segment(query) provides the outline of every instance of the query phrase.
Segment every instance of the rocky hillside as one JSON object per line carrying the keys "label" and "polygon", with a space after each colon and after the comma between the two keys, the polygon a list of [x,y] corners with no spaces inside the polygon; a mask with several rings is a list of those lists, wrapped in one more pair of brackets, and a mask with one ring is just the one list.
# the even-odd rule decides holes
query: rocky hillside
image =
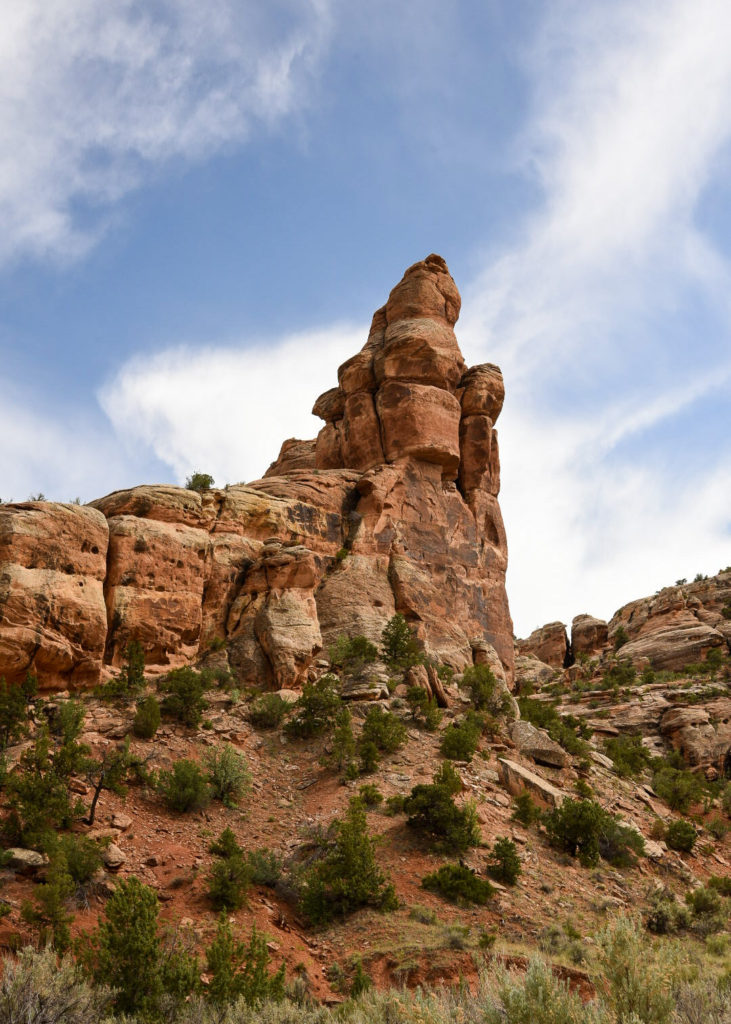
{"label": "rocky hillside", "polygon": [[43,690],[91,687],[121,664],[130,639],[142,643],[148,672],[163,671],[192,661],[214,644],[224,644],[228,663],[240,685],[299,688],[320,651],[344,632],[376,639],[395,611],[405,614],[430,656],[457,669],[472,663],[473,640],[493,647],[509,681],[513,670],[512,628],[505,588],[507,546],[498,500],[500,473],[496,422],[505,391],[500,370],[491,363],[466,369],[453,329],[460,310],[460,295],[441,257],[433,255],[409,268],[375,317],[365,347],[338,369],[338,386],[316,399],[313,412],[326,422],[315,441],[289,440],[262,480],[201,493],[172,486],[143,486],[111,494],[85,507],[38,501],[0,506],[0,675],[14,683],[33,671]]}
{"label": "rocky hillside", "polygon": [[[263,979],[281,967],[293,995],[338,1003],[368,978],[381,987],[473,983],[482,966],[524,967],[537,950],[583,999],[594,997],[599,930],[619,914],[635,915],[654,944],[679,940],[698,977],[726,979],[731,898],[731,663],[731,570],[622,607],[609,623],[582,614],[571,629],[554,622],[515,644],[505,590],[506,542],[498,503],[499,463],[495,423],[504,400],[501,372],[490,364],[466,369],[454,333],[460,296],[440,256],[411,266],[374,318],[369,338],[313,408],[325,423],[315,441],[289,440],[261,481],[204,491],[145,485],[81,506],[36,502],[0,506],[0,753],[0,947],[7,955],[23,944],[49,942],[62,954],[82,935],[96,933],[98,942],[79,954],[95,982],[107,982],[127,947],[104,961],[98,922],[140,927],[128,900],[148,901],[148,962],[130,967],[116,1009],[139,1011],[138,965],[159,988],[149,1019],[163,1019],[164,998],[209,999],[224,975],[245,979],[236,943],[263,934]],[[209,951],[231,928],[226,964]],[[162,968],[174,960],[179,968],[173,983]]]}
{"label": "rocky hillside", "polygon": [[708,778],[731,777],[731,694],[721,666],[726,663],[731,643],[731,566],[710,578],[698,578],[691,583],[682,580],[650,597],[630,602],[619,609],[608,623],[585,614],[573,618],[570,638],[563,622],[549,623],[516,643],[516,675],[518,690],[525,690],[536,684],[551,685],[567,711],[582,715],[593,730],[604,736],[641,733],[648,747],[660,752],[666,743],[677,749],[692,768],[702,770]]}

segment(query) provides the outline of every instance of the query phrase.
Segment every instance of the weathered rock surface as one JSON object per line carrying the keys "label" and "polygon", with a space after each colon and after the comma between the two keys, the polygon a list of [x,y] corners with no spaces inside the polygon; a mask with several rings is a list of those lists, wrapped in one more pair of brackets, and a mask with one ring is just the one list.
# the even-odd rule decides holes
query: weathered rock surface
{"label": "weathered rock surface", "polygon": [[532,632],[528,638],[516,641],[516,649],[519,654],[525,656],[532,656],[554,668],[562,668],[571,663],[570,648],[565,625],[560,622],[553,622],[540,627]]}
{"label": "weathered rock surface", "polygon": [[528,685],[535,687],[543,685],[551,680],[556,670],[546,663],[531,655],[525,655],[517,654],[515,661],[515,677],[517,690]]}
{"label": "weathered rock surface", "polygon": [[526,790],[535,801],[546,807],[552,808],[561,806],[565,797],[565,793],[540,776],[514,761],[504,758],[498,758],[498,770],[501,782],[512,795],[517,795]]}
{"label": "weathered rock surface", "polygon": [[530,722],[518,720],[512,723],[509,730],[510,737],[520,752],[525,756],[530,758],[538,764],[560,768],[565,767],[569,762],[569,758],[566,752],[559,744],[552,740],[546,731],[535,727]]}
{"label": "weathered rock surface", "polygon": [[131,639],[143,643],[148,671],[161,672],[204,656],[212,639],[225,641],[225,662],[243,685],[298,689],[321,650],[343,633],[363,633],[374,641],[395,611],[403,612],[429,654],[459,670],[473,662],[473,640],[480,637],[495,653],[499,675],[513,684],[512,626],[505,589],[507,546],[498,500],[500,467],[495,423],[505,398],[502,374],[491,364],[466,369],[453,329],[460,310],[460,296],[443,259],[434,255],[410,267],[375,316],[364,348],[338,369],[338,385],[318,398],[313,411],[326,422],[316,440],[288,439],[263,479],[201,494],[173,486],[142,486],[111,494],[83,508],[42,503],[0,508],[0,673],[14,680],[33,667],[43,685],[83,686],[97,683],[103,665],[119,667]]}
{"label": "weathered rock surface", "polygon": [[24,679],[27,670],[37,674],[42,685],[49,690],[89,686],[98,681],[105,647],[107,620],[103,588],[109,532],[106,520],[98,511],[87,507],[49,502],[29,502],[0,505],[0,674],[10,683]]}
{"label": "weathered rock surface", "polygon": [[731,775],[731,698],[722,697],[697,706],[671,708],[665,711],[660,722],[660,731],[683,756],[686,762],[692,766],[712,766],[722,775]]}
{"label": "weathered rock surface", "polygon": [[620,627],[630,639],[620,649],[622,655],[637,664],[649,664],[656,669],[680,670],[690,663],[703,661],[709,650],[718,647],[727,652],[731,641],[731,620],[724,616],[723,609],[731,607],[731,570],[727,569],[711,578],[665,588],[654,596],[631,602],[618,610],[609,622],[608,629],[609,641],[613,641]]}
{"label": "weathered rock surface", "polygon": [[572,621],[571,638],[571,648],[575,658],[581,655],[592,655],[602,650],[608,642],[608,623],[585,613],[574,617]]}

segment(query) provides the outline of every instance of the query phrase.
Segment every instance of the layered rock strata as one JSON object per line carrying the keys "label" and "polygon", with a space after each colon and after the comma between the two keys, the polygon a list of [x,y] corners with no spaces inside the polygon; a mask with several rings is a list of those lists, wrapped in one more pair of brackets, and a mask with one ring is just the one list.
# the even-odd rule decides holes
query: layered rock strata
{"label": "layered rock strata", "polygon": [[[31,668],[46,687],[88,685],[121,663],[130,639],[143,643],[148,669],[160,671],[198,659],[214,642],[225,643],[227,661],[242,685],[296,688],[306,678],[318,653],[342,633],[378,639],[385,623],[397,611],[404,613],[430,655],[459,669],[490,653],[510,683],[513,675],[512,626],[505,589],[507,546],[498,500],[500,470],[496,423],[505,396],[501,372],[492,364],[466,368],[453,330],[461,298],[442,258],[433,255],[409,268],[375,317],[365,347],[338,369],[338,385],[317,399],[313,412],[325,422],[315,441],[288,440],[262,480],[202,494],[171,486],[144,486],[114,493],[85,507],[6,505],[0,511],[0,674],[14,680]],[[22,536],[36,532],[41,556]],[[45,568],[53,549],[62,568]]]}

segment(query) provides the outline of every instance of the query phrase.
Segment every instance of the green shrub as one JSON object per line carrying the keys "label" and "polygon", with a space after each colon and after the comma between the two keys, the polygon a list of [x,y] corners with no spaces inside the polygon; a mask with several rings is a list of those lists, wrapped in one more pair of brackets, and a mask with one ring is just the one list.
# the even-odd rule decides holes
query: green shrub
{"label": "green shrub", "polygon": [[362,670],[366,664],[372,663],[378,659],[378,647],[361,634],[349,638],[340,634],[335,644],[330,646],[329,655],[331,664],[349,675],[356,674]]}
{"label": "green shrub", "polygon": [[158,902],[156,892],[133,877],[118,882],[104,909],[104,917],[94,933],[86,937],[80,949],[81,959],[87,973],[97,984],[108,985],[114,992],[113,1006],[117,1013],[139,1014],[143,1020],[159,1019],[164,998],[181,1001],[199,987],[200,965],[176,944],[164,946],[158,931]]}
{"label": "green shrub", "polygon": [[697,888],[687,893],[685,899],[692,912],[695,917],[714,914],[718,913],[721,908],[721,895],[716,889],[710,886],[700,886]]}
{"label": "green shrub", "polygon": [[280,1002],[284,997],[284,963],[273,975],[269,973],[270,959],[265,938],[259,934],[254,924],[248,946],[244,943],[236,941],[227,915],[223,912],[219,919],[215,938],[206,952],[206,962],[210,980],[206,994],[208,1000],[215,1005],[221,1007],[240,999],[248,1006],[259,1006],[265,1002]]}
{"label": "green shrub", "polygon": [[214,479],[210,474],[194,471],[186,480],[185,485],[186,489],[193,490],[202,493],[209,491],[215,483]]}
{"label": "green shrub", "polygon": [[366,807],[372,807],[377,806],[384,801],[383,795],[375,785],[371,784],[364,784],[359,789],[359,799],[363,802]]}
{"label": "green shrub", "polygon": [[443,714],[434,697],[430,696],[424,687],[412,686],[407,690],[406,699],[416,723],[427,731],[432,732],[437,730],[442,719]]}
{"label": "green shrub", "polygon": [[19,845],[42,850],[52,845],[58,831],[69,827],[74,820],[85,812],[80,801],[72,802],[68,784],[71,774],[78,769],[83,769],[83,762],[88,749],[78,744],[75,739],[68,743],[56,744],[51,754],[51,742],[48,730],[45,726],[39,726],[32,746],[22,754],[18,766],[6,779],[6,790],[9,813],[3,825],[3,831],[8,845]]}
{"label": "green shrub", "polygon": [[69,926],[74,916],[69,912],[68,905],[75,890],[75,884],[69,873],[67,862],[62,850],[57,846],[45,875],[44,881],[34,888],[34,904],[29,899],[23,902],[21,912],[23,919],[37,928],[39,936],[39,941],[42,946],[50,942],[57,953],[62,954],[71,946],[71,935]]}
{"label": "green shrub", "polygon": [[404,801],[403,808],[408,817],[408,825],[431,841],[438,848],[458,852],[479,844],[480,837],[474,805],[468,804],[459,808],[454,801],[454,770],[450,764],[449,777],[436,775],[432,784],[417,784]]}
{"label": "green shrub", "polygon": [[677,851],[690,852],[693,848],[697,839],[697,835],[696,830],[692,824],[682,819],[676,819],[667,825],[665,833],[665,841],[670,848]]}
{"label": "green shrub", "polygon": [[728,782],[724,788],[721,797],[721,802],[724,813],[731,818],[731,782]]}
{"label": "green shrub", "polygon": [[673,1006],[673,989],[680,980],[677,959],[672,961],[672,953],[661,947],[654,947],[643,937],[639,924],[626,918],[622,918],[599,934],[599,962],[606,988],[608,1002],[617,1024],[669,1024]]}
{"label": "green shrub", "polygon": [[441,866],[436,872],[427,875],[422,879],[421,886],[426,890],[435,892],[451,902],[463,905],[475,904],[484,905],[493,896],[495,891],[488,881],[481,879],[472,871],[464,865],[450,864]]}
{"label": "green shrub", "polygon": [[274,888],[281,877],[282,871],[282,860],[272,851],[266,848],[247,852],[246,857],[250,872],[251,882],[254,884]]}
{"label": "green shrub", "polygon": [[663,935],[685,930],[690,924],[690,915],[687,908],[677,903],[675,896],[670,890],[662,890],[653,894],[650,901],[646,925],[647,929],[655,934]]}
{"label": "green shrub", "polygon": [[731,897],[731,876],[720,876],[712,875],[707,881],[707,886],[716,891],[723,897]]}
{"label": "green shrub", "polygon": [[672,809],[681,813],[686,813],[692,804],[698,802],[703,798],[705,787],[700,778],[687,770],[676,757],[666,759],[657,759],[652,763],[654,768],[652,785],[658,796],[666,802]]}
{"label": "green shrub", "polygon": [[206,806],[210,799],[210,793],[206,778],[200,768],[194,761],[187,759],[175,761],[170,771],[159,771],[156,788],[168,807],[172,810],[182,813],[192,812]]}
{"label": "green shrub", "polygon": [[514,885],[522,872],[522,868],[515,843],[506,837],[498,837],[493,846],[488,862],[488,873],[497,881],[509,885]]}
{"label": "green shrub", "polygon": [[249,722],[257,728],[266,729],[279,728],[287,712],[290,704],[276,693],[266,693],[257,698],[250,707],[247,716]]}
{"label": "green shrub", "polygon": [[470,761],[477,749],[482,731],[483,719],[477,714],[471,711],[458,723],[451,723],[444,732],[440,745],[440,752],[443,757],[453,760]]}
{"label": "green shrub", "polygon": [[619,823],[615,817],[607,812],[593,800],[575,800],[567,798],[563,804],[546,815],[544,820],[550,844],[578,859],[582,865],[588,867],[596,865],[601,855],[614,864],[632,863],[632,853],[641,853],[644,848],[642,837],[632,829]]}
{"label": "green shrub", "polygon": [[69,876],[76,885],[82,886],[89,882],[102,865],[102,853],[98,842],[82,835],[69,834],[58,837],[58,848],[64,859]]}
{"label": "green shrub", "polygon": [[348,770],[353,763],[356,752],[356,743],[352,728],[352,716],[350,710],[346,707],[342,707],[336,712],[332,741],[332,750],[327,760],[329,764],[337,770]]}
{"label": "green shrub", "polygon": [[304,873],[300,895],[300,908],[305,917],[314,925],[324,924],[336,917],[342,917],[361,907],[369,906],[384,910],[396,909],[397,903],[394,889],[378,865],[373,841],[369,836],[365,810],[357,799],[350,804],[343,818],[332,823],[319,857]]}
{"label": "green shrub", "polygon": [[375,706],[368,710],[363,726],[360,739],[364,743],[373,743],[379,752],[389,754],[396,752],[404,745],[407,739],[407,731],[403,723],[394,713]]}
{"label": "green shrub", "polygon": [[0,985],[0,1018],[8,1024],[97,1024],[104,1019],[111,1000],[111,993],[101,981],[92,988],[80,975],[72,961],[62,959],[50,948],[38,950],[28,947],[21,950],[16,957],[8,957],[3,961]]}
{"label": "green shrub", "polygon": [[604,675],[602,683],[602,689],[618,689],[632,686],[636,680],[636,670],[630,661],[626,659],[621,659],[609,668]]}
{"label": "green shrub", "polygon": [[118,675],[96,688],[96,693],[104,699],[111,700],[119,699],[123,701],[128,700],[139,694],[145,685],[145,678],[144,674],[145,662],[144,650],[140,642],[133,640],[126,645],[123,664]]}
{"label": "green shrub", "polygon": [[569,753],[577,757],[589,757],[589,748],[585,740],[576,732],[582,728],[582,722],[568,715],[564,716],[559,715],[554,704],[526,697],[520,697],[518,701],[521,717],[538,728],[544,728],[553,740],[557,742]]}
{"label": "green shrub", "polygon": [[210,847],[210,851],[219,858],[212,866],[207,877],[208,895],[214,907],[220,910],[236,910],[245,904],[248,890],[254,871],[252,863],[245,855],[232,830],[227,827]]}
{"label": "green shrub", "polygon": [[336,690],[338,682],[337,677],[327,673],[314,683],[305,683],[301,695],[293,706],[293,716],[285,723],[284,730],[285,734],[292,738],[308,739],[323,735],[332,730],[336,716],[342,705],[341,700]]}
{"label": "green shrub", "polygon": [[133,733],[137,738],[146,739],[150,739],[154,737],[160,724],[161,718],[161,713],[159,704],[156,698],[152,695],[148,695],[143,701],[139,703],[137,709],[133,722]]}
{"label": "green shrub", "polygon": [[620,625],[616,631],[614,637],[614,650],[617,651],[628,642],[630,638],[624,626]]}
{"label": "green shrub", "polygon": [[606,741],[605,746],[606,753],[613,760],[615,772],[622,777],[637,777],[648,766],[651,760],[651,756],[648,750],[643,744],[640,734],[633,734],[614,737]]}
{"label": "green shrub", "polygon": [[213,748],[204,755],[204,761],[208,774],[208,781],[212,798],[221,801],[226,807],[234,807],[251,787],[252,778],[247,766],[246,760],[231,744],[226,744],[220,747]]}
{"label": "green shrub", "polygon": [[476,710],[483,711],[495,716],[506,715],[511,709],[511,700],[504,688],[498,685],[498,681],[489,667],[485,664],[479,664],[468,667],[464,672],[461,686],[469,691],[472,702]]}
{"label": "green shrub", "polygon": [[4,750],[9,746],[24,738],[28,732],[29,707],[37,692],[37,677],[28,671],[24,683],[8,686],[4,677],[0,677],[0,750]]}
{"label": "green shrub", "polygon": [[423,656],[418,641],[412,632],[404,616],[400,613],[396,613],[388,622],[381,634],[381,649],[383,658],[391,671],[403,674],[411,667],[423,661]]}
{"label": "green shrub", "polygon": [[190,728],[196,728],[201,724],[203,713],[208,705],[203,695],[208,682],[204,675],[189,667],[182,667],[169,672],[160,682],[159,687],[165,695],[161,704],[161,711],[164,716],[172,718]]}
{"label": "green shrub", "polygon": [[514,797],[513,805],[514,807],[512,818],[527,827],[539,820],[541,816],[540,810],[535,803],[527,790],[524,790]]}

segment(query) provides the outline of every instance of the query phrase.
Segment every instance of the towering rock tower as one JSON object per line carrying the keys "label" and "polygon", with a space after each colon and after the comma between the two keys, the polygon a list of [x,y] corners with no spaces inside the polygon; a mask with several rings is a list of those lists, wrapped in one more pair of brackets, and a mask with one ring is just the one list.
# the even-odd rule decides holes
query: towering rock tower
{"label": "towering rock tower", "polygon": [[499,457],[495,424],[504,400],[501,370],[489,363],[466,369],[453,329],[459,313],[461,297],[442,257],[432,255],[409,268],[375,316],[364,348],[338,369],[338,385],[316,400],[313,412],[325,422],[315,441],[288,440],[262,480],[201,494],[172,486],[144,486],[116,492],[83,508],[45,503],[0,506],[0,671],[11,682],[33,669],[44,687],[87,686],[121,662],[130,639],[143,643],[148,671],[160,671],[194,660],[214,644],[241,683],[279,688],[301,685],[319,652],[342,635],[364,634],[375,641],[394,612],[404,613],[431,656],[458,669],[486,657],[512,681],[514,639],[505,588],[507,549],[499,502]]}

